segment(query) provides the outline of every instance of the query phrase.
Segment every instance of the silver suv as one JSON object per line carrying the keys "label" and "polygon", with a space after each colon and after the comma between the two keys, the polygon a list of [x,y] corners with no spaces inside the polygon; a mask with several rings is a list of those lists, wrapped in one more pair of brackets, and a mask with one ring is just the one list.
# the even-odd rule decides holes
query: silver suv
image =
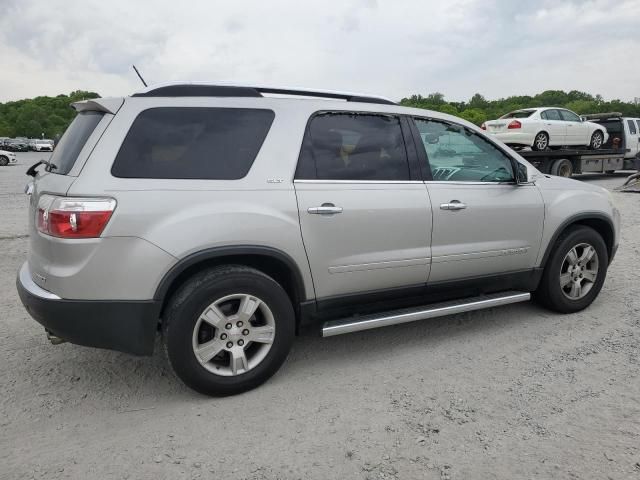
{"label": "silver suv", "polygon": [[16,283],[23,303],[31,315],[46,328],[50,339],[149,356],[160,331],[168,358],[178,376],[189,386],[205,394],[226,395],[248,390],[267,380],[283,364],[295,336],[308,331],[328,336],[529,300],[532,295],[551,310],[570,313],[586,308],[599,293],[619,241],[619,214],[606,190],[568,179],[543,175],[513,151],[468,122],[449,115],[399,106],[383,98],[335,92],[194,84],[154,86],[128,97],[95,99],[73,104],[78,113],[48,162],[30,168],[30,252]]}

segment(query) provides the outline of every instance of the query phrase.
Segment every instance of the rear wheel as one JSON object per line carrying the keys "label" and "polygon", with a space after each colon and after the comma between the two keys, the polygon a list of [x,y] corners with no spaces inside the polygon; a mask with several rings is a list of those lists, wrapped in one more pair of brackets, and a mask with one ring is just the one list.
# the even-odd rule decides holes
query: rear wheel
{"label": "rear wheel", "polygon": [[578,226],[569,229],[560,236],[555,245],[553,252],[547,262],[540,285],[535,294],[536,299],[549,308],[562,313],[569,313],[581,310],[590,305],[599,293],[605,280],[608,263],[608,257],[606,245],[601,236],[594,230],[585,226]]}
{"label": "rear wheel", "polygon": [[603,144],[604,138],[602,131],[596,130],[592,135],[589,146],[590,149],[596,150],[601,148]]}
{"label": "rear wheel", "polygon": [[552,175],[570,178],[573,173],[573,166],[570,160],[566,159],[557,159],[552,165],[550,172]]}
{"label": "rear wheel", "polygon": [[0,156],[0,166],[6,166],[10,163],[9,162],[8,158],[4,156]]}
{"label": "rear wheel", "polygon": [[187,385],[199,392],[210,395],[231,395],[251,389],[263,383],[274,374],[285,360],[294,338],[295,320],[292,304],[287,294],[276,281],[257,270],[242,266],[232,265],[218,267],[199,273],[184,284],[171,299],[163,323],[163,336],[168,359],[176,373]]}
{"label": "rear wheel", "polygon": [[541,151],[546,149],[549,145],[549,137],[547,133],[545,132],[540,132],[535,136],[533,144],[531,148],[536,151]]}

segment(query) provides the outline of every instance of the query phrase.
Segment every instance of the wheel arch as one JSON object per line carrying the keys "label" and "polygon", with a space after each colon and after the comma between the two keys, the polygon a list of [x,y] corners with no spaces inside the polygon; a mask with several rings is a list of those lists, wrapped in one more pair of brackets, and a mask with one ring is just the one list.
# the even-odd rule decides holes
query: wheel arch
{"label": "wheel arch", "polygon": [[297,318],[300,304],[306,300],[304,280],[300,271],[294,260],[287,254],[277,249],[271,247],[248,245],[237,246],[215,247],[196,252],[180,260],[164,275],[155,292],[154,299],[161,303],[160,317],[162,317],[168,301],[176,290],[189,278],[202,270],[225,264],[236,264],[255,268],[270,276],[282,286],[290,298]]}
{"label": "wheel arch", "polygon": [[547,142],[549,146],[551,139],[550,135],[546,130],[542,129],[541,129],[537,131],[536,132],[533,136],[533,138],[531,146],[532,147],[534,146],[536,137],[541,133],[544,133],[547,137]]}
{"label": "wheel arch", "polygon": [[561,234],[571,227],[578,225],[587,226],[593,229],[601,235],[607,247],[608,259],[610,264],[614,251],[615,229],[612,221],[604,214],[597,212],[589,212],[574,215],[566,220],[559,226],[550,240],[547,246],[540,265],[541,267],[545,267],[548,259]]}

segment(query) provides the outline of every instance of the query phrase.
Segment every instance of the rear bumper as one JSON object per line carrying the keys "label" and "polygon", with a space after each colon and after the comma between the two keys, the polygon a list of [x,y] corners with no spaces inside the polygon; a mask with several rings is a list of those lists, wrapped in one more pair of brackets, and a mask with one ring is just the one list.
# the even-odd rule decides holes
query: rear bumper
{"label": "rear bumper", "polygon": [[54,335],[74,344],[115,350],[138,355],[152,355],[160,310],[160,304],[156,301],[111,301],[69,300],[63,299],[41,288],[32,279],[26,261],[18,273],[17,288],[21,301],[30,315]]}
{"label": "rear bumper", "polygon": [[499,140],[506,144],[522,145],[527,146],[531,146],[533,143],[534,135],[528,133],[512,131],[505,132],[501,132],[497,133],[489,132],[489,133]]}

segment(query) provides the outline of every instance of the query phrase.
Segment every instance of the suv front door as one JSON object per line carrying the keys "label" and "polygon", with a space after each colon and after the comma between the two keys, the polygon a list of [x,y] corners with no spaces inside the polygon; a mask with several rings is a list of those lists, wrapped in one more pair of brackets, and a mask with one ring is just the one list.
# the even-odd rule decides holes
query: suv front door
{"label": "suv front door", "polygon": [[425,285],[429,274],[430,262],[431,214],[428,193],[420,177],[415,148],[411,141],[408,150],[403,137],[410,136],[407,120],[393,115],[347,112],[327,112],[313,115],[307,127],[294,183],[297,197],[302,235],[310,266],[317,298],[322,299],[351,294]]}
{"label": "suv front door", "polygon": [[533,268],[539,251],[544,219],[544,202],[537,188],[534,184],[519,185],[515,183],[511,159],[494,144],[479,134],[464,126],[434,119],[414,118],[417,145],[425,149],[420,151],[428,170],[425,174],[427,188],[432,202],[433,221],[431,270],[429,284],[512,273],[525,273]]}

